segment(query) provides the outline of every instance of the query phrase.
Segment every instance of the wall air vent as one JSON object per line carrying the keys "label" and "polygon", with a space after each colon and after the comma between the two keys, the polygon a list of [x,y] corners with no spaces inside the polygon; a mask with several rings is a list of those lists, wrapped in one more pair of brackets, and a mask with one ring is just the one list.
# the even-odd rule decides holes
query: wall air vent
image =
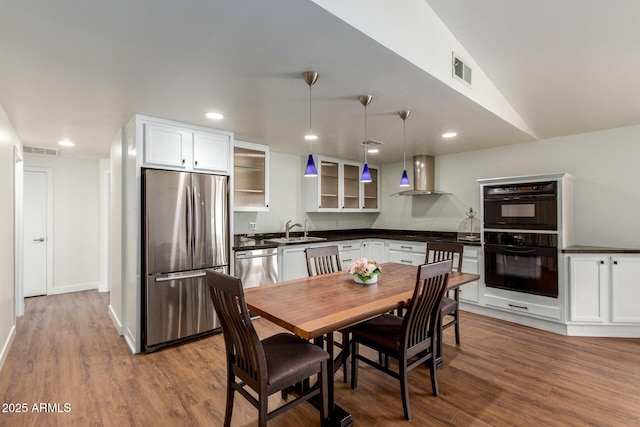
{"label": "wall air vent", "polygon": [[471,86],[472,82],[472,69],[461,59],[454,53],[452,53],[452,76],[456,79],[470,86]]}
{"label": "wall air vent", "polygon": [[44,147],[26,146],[27,145],[23,146],[23,153],[41,154],[44,155],[58,156],[59,154],[59,148],[46,148]]}

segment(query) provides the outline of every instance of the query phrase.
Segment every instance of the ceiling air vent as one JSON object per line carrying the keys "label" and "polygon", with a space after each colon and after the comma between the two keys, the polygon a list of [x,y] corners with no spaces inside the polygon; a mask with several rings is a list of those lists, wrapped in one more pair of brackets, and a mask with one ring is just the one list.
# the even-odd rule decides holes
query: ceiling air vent
{"label": "ceiling air vent", "polygon": [[472,82],[472,69],[466,64],[454,53],[452,55],[452,74],[454,78],[465,83],[470,86]]}
{"label": "ceiling air vent", "polygon": [[58,156],[59,154],[59,148],[47,148],[43,147],[27,146],[23,146],[23,153],[41,154],[44,155]]}

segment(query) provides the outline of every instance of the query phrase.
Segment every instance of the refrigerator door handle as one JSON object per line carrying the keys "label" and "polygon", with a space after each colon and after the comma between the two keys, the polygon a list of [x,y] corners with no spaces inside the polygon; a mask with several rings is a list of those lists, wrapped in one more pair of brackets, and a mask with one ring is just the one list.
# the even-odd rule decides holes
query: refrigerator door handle
{"label": "refrigerator door handle", "polygon": [[186,201],[185,205],[186,215],[186,245],[188,254],[191,258],[194,252],[193,249],[193,232],[192,228],[193,226],[192,213],[193,203],[192,201],[191,186],[187,185],[186,188]]}
{"label": "refrigerator door handle", "polygon": [[206,276],[206,272],[204,271],[200,271],[198,272],[193,274],[181,275],[160,275],[155,277],[155,281],[158,282],[163,282],[175,280],[180,280],[194,278],[202,277]]}

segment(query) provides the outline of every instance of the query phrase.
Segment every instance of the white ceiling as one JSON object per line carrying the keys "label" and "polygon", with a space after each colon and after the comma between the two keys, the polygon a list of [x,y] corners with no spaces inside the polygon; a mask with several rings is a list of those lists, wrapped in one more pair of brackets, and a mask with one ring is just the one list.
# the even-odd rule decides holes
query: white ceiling
{"label": "white ceiling", "polygon": [[[382,141],[381,153],[369,161],[382,164],[402,160],[402,122],[396,112],[405,108],[413,111],[407,122],[407,155],[422,154],[440,155],[534,139],[310,1],[264,0],[238,0],[232,1],[116,0],[93,2],[35,0],[31,1],[3,1],[0,13],[0,102],[25,145],[56,148],[58,139],[69,138],[77,144],[73,149],[62,149],[62,156],[108,158],[109,143],[119,129],[136,113],[234,131],[237,139],[268,144],[273,151],[303,155],[309,150],[302,137],[308,130],[309,91],[300,74],[313,69],[321,75],[313,89],[313,124],[321,139],[313,145],[313,152],[362,160],[364,132],[364,110],[357,97],[362,94],[374,95],[368,110],[367,137]],[[640,2],[633,0],[541,0],[522,2],[506,0],[426,0],[538,138],[548,138],[640,123],[640,86],[635,84],[636,70],[640,69],[640,26]],[[208,110],[223,111],[227,118],[213,123],[202,116]],[[441,140],[440,133],[455,129],[460,135],[454,140]]]}

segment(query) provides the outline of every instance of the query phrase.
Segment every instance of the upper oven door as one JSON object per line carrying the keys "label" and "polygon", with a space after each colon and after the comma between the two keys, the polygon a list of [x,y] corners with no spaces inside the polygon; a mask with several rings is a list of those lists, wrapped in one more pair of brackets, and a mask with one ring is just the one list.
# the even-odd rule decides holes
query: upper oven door
{"label": "upper oven door", "polygon": [[503,229],[555,230],[557,230],[557,199],[555,194],[541,194],[535,195],[516,196],[518,195],[484,197],[484,228]]}

